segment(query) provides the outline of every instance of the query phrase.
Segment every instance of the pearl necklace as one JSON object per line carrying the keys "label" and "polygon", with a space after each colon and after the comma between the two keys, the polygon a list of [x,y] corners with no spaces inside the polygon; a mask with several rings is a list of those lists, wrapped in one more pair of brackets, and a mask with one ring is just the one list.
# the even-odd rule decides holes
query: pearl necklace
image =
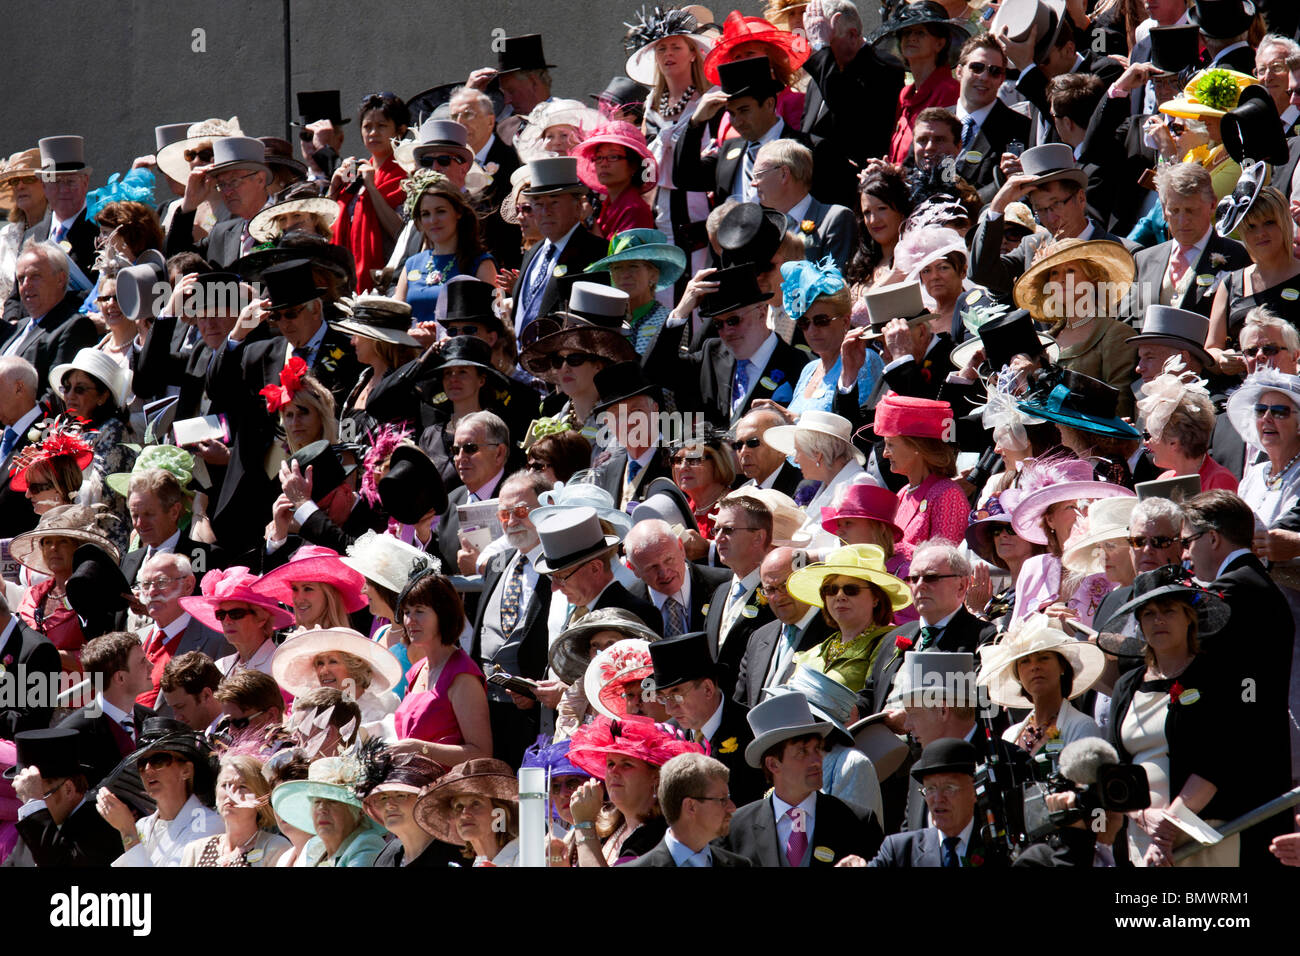
{"label": "pearl necklace", "polygon": [[689,101],[696,94],[696,89],[693,84],[688,86],[676,103],[670,106],[670,93],[666,90],[661,94],[658,111],[664,119],[670,120],[680,115]]}
{"label": "pearl necklace", "polygon": [[1296,453],[1298,454],[1291,459],[1279,470],[1275,476],[1270,477],[1265,480],[1267,490],[1273,490],[1280,486],[1285,475],[1289,470],[1300,458],[1300,453]]}

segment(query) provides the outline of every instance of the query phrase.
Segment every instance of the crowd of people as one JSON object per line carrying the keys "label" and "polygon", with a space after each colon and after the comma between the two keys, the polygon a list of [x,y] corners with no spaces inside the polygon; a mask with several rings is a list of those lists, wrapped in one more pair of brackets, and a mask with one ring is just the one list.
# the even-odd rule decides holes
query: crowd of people
{"label": "crowd of people", "polygon": [[[0,528],[7,560],[0,612],[0,860],[7,866],[894,866],[1300,866],[1294,807],[1234,826],[1300,780],[1300,678],[1294,677],[1300,596],[1300,35],[1293,4],[1244,0],[895,0],[872,30],[850,0],[768,1],[760,16],[694,6],[630,9],[623,46],[626,72],[605,82],[530,33],[497,41],[497,63],[408,99],[378,91],[347,112],[337,91],[299,91],[298,145],[215,117],[157,127],[155,151],[91,189],[95,143],[58,129],[1,163]],[[521,767],[544,771],[545,845],[521,844]]]}

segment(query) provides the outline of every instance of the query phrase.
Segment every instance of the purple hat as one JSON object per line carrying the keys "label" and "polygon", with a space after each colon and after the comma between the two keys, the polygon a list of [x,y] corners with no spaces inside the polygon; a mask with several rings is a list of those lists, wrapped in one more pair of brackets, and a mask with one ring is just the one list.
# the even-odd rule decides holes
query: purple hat
{"label": "purple hat", "polygon": [[1056,458],[1029,461],[1021,472],[1020,485],[1022,497],[1012,513],[1012,525],[1017,535],[1035,544],[1048,545],[1048,539],[1041,526],[1041,518],[1053,504],[1066,501],[1089,500],[1119,496],[1134,496],[1134,492],[1126,487],[1094,479],[1094,464],[1088,460]]}
{"label": "purple hat", "polygon": [[521,768],[533,767],[547,770],[551,776],[589,776],[586,772],[573,765],[568,758],[570,739],[565,739],[551,744],[549,735],[541,734],[534,745],[524,752]]}
{"label": "purple hat", "polygon": [[998,494],[991,495],[982,507],[971,512],[965,538],[968,547],[984,561],[1006,570],[1006,564],[997,554],[993,539],[993,532],[999,526],[1012,526],[1012,515],[1021,495],[1020,489],[1010,488]]}

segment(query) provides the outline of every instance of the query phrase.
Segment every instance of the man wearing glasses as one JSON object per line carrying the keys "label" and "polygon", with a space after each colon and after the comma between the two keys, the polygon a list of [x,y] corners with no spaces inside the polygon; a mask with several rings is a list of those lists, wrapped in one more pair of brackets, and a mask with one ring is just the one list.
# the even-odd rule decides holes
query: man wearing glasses
{"label": "man wearing glasses", "polygon": [[504,421],[493,412],[479,411],[466,416],[457,424],[450,452],[456,472],[463,484],[448,493],[449,504],[445,517],[440,521],[437,532],[438,549],[441,554],[444,570],[459,567],[458,554],[460,549],[458,505],[490,500],[497,496],[510,452],[510,431]]}
{"label": "man wearing glasses", "polygon": [[[856,246],[857,234],[855,217],[847,207],[822,202],[811,195],[813,171],[813,153],[808,147],[789,139],[779,139],[763,145],[757,152],[753,173],[753,179],[759,202],[764,206],[786,214],[788,231],[804,236],[806,260],[818,262],[829,254],[841,272],[845,270]],[[812,231],[804,231],[804,222],[812,223]]]}
{"label": "man wearing glasses", "polygon": [[[168,257],[184,251],[197,252],[219,268],[226,268],[243,255],[251,251],[255,243],[248,231],[249,220],[268,204],[272,172],[265,162],[265,145],[256,139],[247,137],[215,137],[212,142],[212,163],[192,166],[185,187],[185,191],[167,232],[165,250]],[[193,237],[194,216],[201,203],[219,198],[223,200],[232,217],[216,223],[204,241],[196,243]]]}
{"label": "man wearing glasses", "polygon": [[[85,163],[83,138],[79,136],[54,136],[41,139],[39,143],[42,164],[40,174],[48,205],[45,216],[27,229],[22,238],[42,242],[49,241],[59,245],[92,283],[97,275],[94,269],[99,228],[86,216],[86,198],[92,169]],[[14,320],[10,307],[6,305],[5,318]]]}
{"label": "man wearing glasses", "polygon": [[0,355],[25,359],[35,367],[40,380],[44,384],[52,367],[72,362],[78,350],[95,345],[98,333],[89,318],[77,312],[82,294],[68,289],[70,272],[75,268],[66,252],[58,246],[45,242],[30,241],[20,254],[16,264],[15,293],[21,308],[16,318],[16,328],[0,347]]}
{"label": "man wearing glasses", "polygon": [[761,434],[769,428],[788,424],[778,411],[768,408],[760,408],[749,412],[738,421],[734,429],[735,439],[731,443],[741,472],[761,488],[772,489],[792,497],[803,480],[802,472],[789,462],[784,454],[762,441]]}
{"label": "man wearing glasses", "polygon": [[745,859],[712,843],[728,834],[731,817],[736,808],[729,795],[729,769],[717,760],[702,754],[689,753],[678,755],[665,763],[659,773],[658,801],[668,826],[665,836],[654,849],[624,865],[642,867],[746,867],[751,864]]}
{"label": "man wearing glasses", "polygon": [[716,588],[707,611],[705,629],[708,635],[711,654],[725,669],[719,680],[723,693],[729,696],[734,692],[740,664],[753,633],[774,619],[773,611],[758,591],[760,583],[760,566],[772,543],[772,514],[761,502],[751,497],[729,496],[722,499],[714,526],[714,540],[720,562],[732,571],[731,578]]}
{"label": "man wearing glasses", "polygon": [[486,246],[493,250],[502,268],[518,268],[520,262],[521,232],[518,225],[507,223],[500,216],[499,207],[511,190],[511,176],[521,164],[515,149],[498,136],[492,100],[483,91],[461,86],[453,92],[449,104],[451,120],[465,128],[468,137],[467,144],[473,155],[473,160],[492,180],[481,195],[480,219]]}

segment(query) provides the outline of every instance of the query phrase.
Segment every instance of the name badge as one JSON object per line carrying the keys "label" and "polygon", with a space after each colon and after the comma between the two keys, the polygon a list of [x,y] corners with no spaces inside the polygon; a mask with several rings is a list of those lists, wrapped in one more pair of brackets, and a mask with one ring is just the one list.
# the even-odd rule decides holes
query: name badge
{"label": "name badge", "polygon": [[740,156],[744,150],[744,147],[737,146],[728,151],[726,155],[727,162],[733,160]]}
{"label": "name badge", "polygon": [[1196,282],[1198,286],[1207,287],[1213,283],[1214,277],[1208,274],[1201,274],[1196,277]]}
{"label": "name badge", "polygon": [[742,609],[741,613],[743,617],[751,619],[756,617],[758,614],[758,609],[751,605],[745,605]]}
{"label": "name badge", "polygon": [[963,158],[963,162],[971,164],[977,164],[982,160],[983,155],[980,151],[971,150],[966,152]]}
{"label": "name badge", "polygon": [[832,863],[834,859],[834,853],[830,848],[823,846],[819,846],[814,849],[813,855],[815,859],[822,863]]}
{"label": "name badge", "polygon": [[760,384],[765,388],[769,390],[775,390],[778,384],[772,380],[770,376],[765,376],[760,380]]}
{"label": "name badge", "polygon": [[416,281],[420,279],[421,274],[418,270],[412,269],[407,273],[407,277],[408,281]]}
{"label": "name badge", "polygon": [[262,859],[264,855],[264,851],[260,848],[248,853],[246,857],[247,862],[251,863],[255,863]]}
{"label": "name badge", "polygon": [[1300,291],[1293,288],[1289,288],[1282,290],[1281,297],[1288,302],[1293,302],[1300,298]]}
{"label": "name badge", "polygon": [[981,299],[982,293],[978,290],[972,290],[967,295],[964,302],[968,305],[973,305]]}
{"label": "name badge", "polygon": [[1191,705],[1200,700],[1199,690],[1194,688],[1189,688],[1181,693],[1179,697],[1179,703],[1183,705]]}

